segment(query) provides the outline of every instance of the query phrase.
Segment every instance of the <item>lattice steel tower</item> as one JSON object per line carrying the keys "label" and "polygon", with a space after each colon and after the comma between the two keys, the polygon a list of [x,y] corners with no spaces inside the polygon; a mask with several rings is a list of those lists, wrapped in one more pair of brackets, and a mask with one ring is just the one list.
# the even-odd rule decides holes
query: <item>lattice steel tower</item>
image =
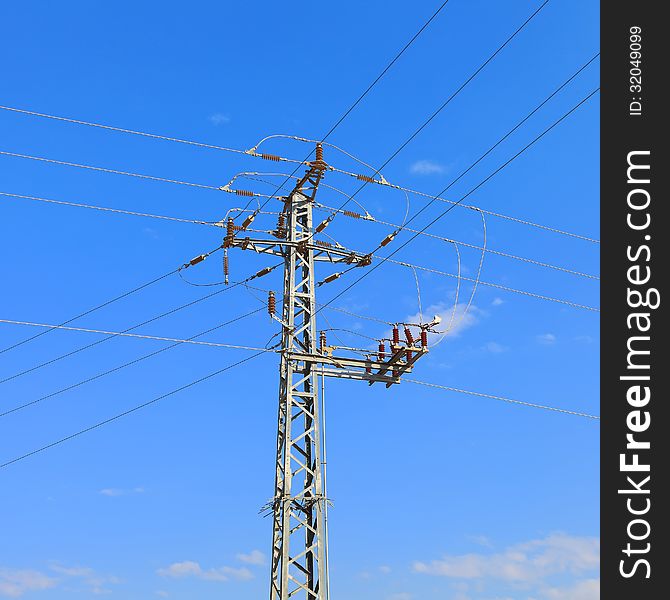
{"label": "lattice steel tower", "polygon": [[[421,339],[415,341],[409,329],[405,328],[406,342],[400,340],[398,325],[394,326],[387,355],[385,341],[381,339],[378,351],[371,351],[364,359],[346,354],[334,356],[335,346],[328,346],[323,331],[317,342],[315,291],[319,284],[336,280],[342,273],[333,273],[317,284],[315,270],[316,263],[365,267],[371,263],[371,257],[315,238],[330,222],[334,215],[313,227],[312,213],[319,184],[328,168],[323,158],[323,147],[317,143],[315,157],[288,196],[282,198],[284,205],[271,240],[243,235],[260,211],[256,211],[237,227],[229,217],[224,248],[226,266],[228,249],[237,248],[282,257],[284,261],[283,293],[281,319],[275,315],[275,296],[270,292],[268,306],[269,313],[281,323],[281,350],[277,441],[274,495],[269,505],[273,515],[270,600],[287,600],[298,597],[305,600],[328,600],[328,590],[326,518],[327,499],[325,495],[324,446],[321,428],[319,377],[326,376],[385,383],[387,387],[400,382],[401,375],[412,370],[413,363],[427,351],[426,330],[420,323]],[[243,196],[254,196],[252,192],[230,189],[229,185],[221,189]],[[254,278],[269,273],[273,268],[264,268]]]}

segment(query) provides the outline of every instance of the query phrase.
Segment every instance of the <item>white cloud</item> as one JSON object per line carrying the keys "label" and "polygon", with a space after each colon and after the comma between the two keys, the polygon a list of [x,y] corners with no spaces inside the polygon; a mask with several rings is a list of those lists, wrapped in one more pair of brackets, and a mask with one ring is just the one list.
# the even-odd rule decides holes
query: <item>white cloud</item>
{"label": "white cloud", "polygon": [[542,593],[546,600],[600,600],[600,579],[587,579],[578,582],[574,585],[569,587],[559,587],[546,588]]}
{"label": "white cloud", "polygon": [[131,489],[113,488],[106,488],[99,490],[98,494],[110,497],[116,497],[134,494],[140,494],[145,492],[144,488],[140,487],[136,487]]}
{"label": "white cloud", "polygon": [[118,577],[100,574],[90,567],[74,566],[65,566],[58,564],[50,564],[50,570],[65,578],[81,580],[91,593],[98,595],[108,594],[112,591],[106,586],[118,584],[122,581]]}
{"label": "white cloud", "polygon": [[237,559],[244,563],[254,565],[264,565],[266,561],[265,556],[261,551],[257,550],[253,550],[247,554],[241,553],[236,556]]}
{"label": "white cloud", "polygon": [[232,579],[239,580],[248,580],[254,578],[250,570],[244,567],[238,568],[226,566],[204,570],[196,561],[184,561],[175,563],[166,568],[159,569],[157,572],[161,577],[176,578],[194,577],[203,580],[224,582]]}
{"label": "white cloud", "polygon": [[546,333],[544,334],[538,335],[536,339],[540,343],[546,345],[551,345],[555,343],[556,341],[556,337],[554,334],[550,333]]}
{"label": "white cloud", "polygon": [[26,569],[12,569],[0,567],[0,596],[15,598],[19,598],[28,592],[41,591],[55,587],[58,583],[56,579],[38,571]]}
{"label": "white cloud", "polygon": [[[412,323],[419,323],[422,317],[425,322],[430,322],[435,315],[441,317],[441,322],[435,329],[441,332],[449,331],[445,338],[458,336],[461,332],[475,325],[479,322],[479,318],[485,314],[476,305],[471,305],[466,313],[467,304],[459,303],[454,307],[453,303],[450,304],[442,302],[430,305],[422,311],[422,316],[418,312],[405,318],[405,322]],[[429,343],[433,343],[442,336],[440,334],[429,334]]]}
{"label": "white cloud", "polygon": [[443,174],[446,170],[446,167],[434,161],[430,160],[419,160],[410,165],[410,172],[414,174],[423,175]]}
{"label": "white cloud", "polygon": [[399,593],[395,593],[387,597],[387,600],[412,600],[413,596],[409,593],[405,592],[401,592]]}
{"label": "white cloud", "polygon": [[493,353],[500,353],[507,352],[508,348],[494,341],[490,341],[484,345],[482,349],[488,352]]}
{"label": "white cloud", "polygon": [[229,116],[225,114],[221,113],[217,113],[210,115],[209,120],[212,124],[216,125],[216,126],[228,124],[231,120]]}
{"label": "white cloud", "polygon": [[453,555],[429,562],[415,562],[412,569],[418,573],[461,579],[494,579],[518,583],[540,583],[545,578],[551,575],[566,573],[577,574],[598,569],[600,562],[599,551],[600,547],[598,538],[569,536],[564,534],[554,534],[544,538],[510,546],[501,553]]}
{"label": "white cloud", "polygon": [[503,304],[504,302],[504,300],[498,297],[497,297],[491,302],[492,306],[499,306]]}
{"label": "white cloud", "polygon": [[390,574],[392,570],[391,567],[390,567],[386,565],[383,565],[379,567],[379,571],[384,574]]}

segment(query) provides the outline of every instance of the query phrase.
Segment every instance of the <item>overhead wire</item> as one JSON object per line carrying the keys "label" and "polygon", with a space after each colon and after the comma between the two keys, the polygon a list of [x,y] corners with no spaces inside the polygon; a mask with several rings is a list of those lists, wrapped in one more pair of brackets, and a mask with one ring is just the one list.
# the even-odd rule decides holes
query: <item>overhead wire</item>
{"label": "overhead wire", "polygon": [[262,350],[198,379],[129,409],[52,442],[6,461],[0,464],[0,469],[4,468],[55,447],[82,435],[118,420],[169,397],[192,387],[221,374],[229,370],[252,360],[266,353],[266,351]]}
{"label": "overhead wire", "polygon": [[[600,90],[596,88],[560,117],[544,130],[530,142],[471,189],[456,202],[433,219],[420,230],[422,232],[426,230],[449,213],[456,206],[472,194],[526,151],[586,102]],[[401,250],[418,237],[419,233],[416,233],[394,250],[386,257],[382,257],[381,261],[361,275],[357,280],[350,284],[333,297],[326,305],[340,297],[354,286],[368,276],[387,261],[391,257]],[[580,305],[576,307],[597,311],[597,309]],[[505,286],[496,286],[502,288]]]}
{"label": "overhead wire", "polygon": [[403,378],[404,381],[437,389],[491,399],[501,401],[512,404],[575,416],[596,420],[600,420],[600,416],[587,413],[534,403],[527,402],[500,396],[456,388],[433,383],[425,382],[408,378]]}
{"label": "overhead wire", "polygon": [[[184,304],[127,328],[119,333],[127,333],[148,324],[187,308],[218,295],[226,292],[244,284],[244,282],[249,281],[259,276],[257,273],[244,280],[232,283],[228,287],[217,290],[199,298]],[[64,359],[117,337],[116,335],[110,335],[101,339],[38,364],[32,367],[11,375],[0,380],[1,385],[17,378]],[[266,268],[272,270],[278,267],[279,264]]]}
{"label": "overhead wire", "polygon": [[191,336],[183,341],[179,341],[163,347],[132,360],[72,384],[31,401],[15,406],[0,413],[0,418],[4,417],[76,388],[111,374],[155,356],[181,345],[182,343],[190,341],[234,323],[253,315],[263,310],[262,307],[239,316]]}
{"label": "overhead wire", "polygon": [[26,321],[4,319],[0,318],[0,323],[6,324],[37,327],[56,329],[75,332],[98,334],[117,337],[126,337],[136,339],[161,341],[172,342],[222,348],[250,350],[263,350],[260,348],[224,343],[201,341],[189,339],[129,333],[97,329],[63,326]]}

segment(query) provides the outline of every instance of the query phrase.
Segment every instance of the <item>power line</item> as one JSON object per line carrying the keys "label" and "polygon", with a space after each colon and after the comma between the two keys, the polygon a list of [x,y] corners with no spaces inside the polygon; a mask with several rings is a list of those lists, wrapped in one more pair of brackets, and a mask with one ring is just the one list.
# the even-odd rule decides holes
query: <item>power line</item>
{"label": "power line", "polygon": [[[531,20],[548,4],[549,0],[545,0],[495,51],[476,69],[456,91],[451,94],[444,103],[424,121],[391,155],[375,172],[373,176],[381,172],[420,132],[432,122],[446,107],[471,81],[475,79],[480,72],[522,31]],[[370,181],[366,180],[350,198],[340,206],[340,210],[350,202]]]}
{"label": "power line", "polygon": [[32,160],[65,166],[73,167],[101,172],[111,174],[121,175],[154,181],[212,190],[219,191],[219,187],[203,184],[172,179],[149,175],[117,170],[109,168],[83,164],[23,154],[0,150],[0,155],[12,157]]}
{"label": "power line", "polygon": [[391,259],[389,254],[389,257],[378,257],[383,262],[388,262],[413,269],[417,269],[436,274],[471,282],[490,287],[493,287],[505,291],[532,297],[538,299],[562,304],[577,308],[599,313],[599,308],[581,304],[566,300],[543,295],[514,288],[500,284],[485,281],[451,273],[428,267],[411,263]]}
{"label": "power line", "polygon": [[[203,225],[221,227],[217,222],[182,218],[171,216],[137,212],[76,202],[57,200],[34,196],[17,194],[0,191],[0,196],[13,198],[95,210],[133,216],[158,219],[190,224]],[[487,248],[486,252],[519,261],[599,281],[600,277],[575,270],[516,255],[503,251]],[[411,233],[415,233],[450,243],[457,243],[478,250],[483,250],[480,246],[426,232],[420,232],[414,229],[370,216],[367,220],[396,229],[403,229]],[[319,204],[324,210],[341,213],[345,212],[323,204]]]}
{"label": "power line", "polygon": [[64,326],[82,317],[92,313],[117,301],[127,297],[152,285],[176,273],[180,269],[175,269],[150,281],[128,291],[105,302],[83,312],[47,330],[43,331],[23,340],[0,350],[0,354],[11,350],[50,332],[59,327]]}
{"label": "power line", "polygon": [[[598,92],[599,88],[597,88],[589,94],[553,123],[519,151],[470,190],[455,203],[441,213],[421,229],[421,233],[425,231],[478,189],[493,177],[505,168],[570,115]],[[416,233],[411,237],[378,263],[364,273],[355,281],[346,287],[327,302],[326,306],[341,296],[386,262],[390,258],[418,237],[419,233]]]}
{"label": "power line", "polygon": [[45,203],[89,209],[126,215],[165,220],[184,223],[204,225],[215,225],[214,223],[206,221],[196,220],[177,217],[132,211],[95,205],[67,201],[57,200],[28,195],[23,195],[5,192],[0,192],[0,196],[3,196],[18,199],[36,201]]}
{"label": "power line", "polygon": [[156,403],[164,399],[194,386],[260,356],[266,352],[263,350],[225,367],[187,384],[134,407],[109,418],[94,424],[46,445],[14,458],[4,463],[0,464],[0,469],[4,468],[37,454],[43,452],[91,431],[99,428]]}
{"label": "power line", "polygon": [[600,416],[544,405],[522,401],[494,395],[456,388],[447,386],[405,378],[405,381],[412,383],[443,390],[448,391],[497,400],[513,404],[555,412],[567,414],[595,420],[600,420]]}
{"label": "power line", "polygon": [[[257,277],[261,276],[260,273],[266,274],[278,266],[276,265],[263,270],[244,280],[233,283],[227,287],[210,293],[197,299],[182,305],[123,330],[121,333],[126,333],[145,325],[189,307],[208,299],[231,290]],[[117,335],[111,335],[44,362],[0,380],[0,385],[7,382],[59,361],[114,338]]]}
{"label": "power line", "polygon": [[264,307],[246,313],[230,320],[196,334],[182,341],[178,341],[169,345],[112,368],[58,390],[36,399],[19,405],[0,413],[0,418],[19,411],[53,397],[61,394],[108,375],[133,365],[174,348],[185,342],[190,341],[248,317],[264,310]]}
{"label": "power line", "polygon": [[137,334],[104,330],[64,326],[6,319],[0,319],[0,323],[16,325],[39,327],[86,333],[101,334],[116,337],[126,337],[138,339],[173,342],[215,347],[234,349],[240,349],[254,351],[263,349],[254,347],[235,345],[224,343],[200,341],[178,338]]}
{"label": "power line", "polygon": [[[196,141],[183,139],[133,130],[70,118],[27,110],[14,107],[4,106],[0,106],[0,109],[26,115],[33,116],[87,126],[151,138],[180,143],[205,148],[229,152],[244,155],[250,155],[244,150],[226,147],[204,143]],[[291,162],[301,162],[296,160],[280,157],[280,161]]]}
{"label": "power line", "polygon": [[[467,247],[503,257],[570,274],[594,280],[600,280],[599,276],[590,274],[556,265],[494,249],[488,247],[485,249],[481,246],[427,232],[422,232],[418,230],[370,216],[366,221],[373,222],[396,229],[401,229],[411,233],[418,233],[423,236],[454,244],[458,244]],[[325,211],[343,212],[324,204],[319,204]]]}
{"label": "power line", "polygon": [[357,99],[337,121],[323,137],[320,142],[324,142],[347,117],[380,80],[422,33],[439,14],[447,4],[449,0],[445,0],[432,15],[387,65],[375,79]]}

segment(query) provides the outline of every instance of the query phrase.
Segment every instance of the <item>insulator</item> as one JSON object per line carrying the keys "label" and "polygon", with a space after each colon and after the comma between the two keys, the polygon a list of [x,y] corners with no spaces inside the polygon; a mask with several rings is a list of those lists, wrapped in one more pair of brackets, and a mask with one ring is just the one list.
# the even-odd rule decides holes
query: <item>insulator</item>
{"label": "insulator", "polygon": [[225,284],[228,284],[229,270],[229,259],[227,249],[224,250],[223,264],[224,280]]}
{"label": "insulator", "polygon": [[405,336],[407,340],[408,344],[412,345],[414,343],[414,339],[411,331],[409,327],[405,327],[404,330]]}
{"label": "insulator", "polygon": [[283,212],[278,215],[277,225],[276,229],[273,235],[278,238],[284,238],[286,235],[286,216]]}
{"label": "insulator", "polygon": [[394,345],[398,345],[400,340],[399,337],[399,329],[396,324],[393,328],[392,336]]}
{"label": "insulator", "polygon": [[334,246],[334,244],[324,240],[315,240],[315,243],[316,245],[328,248],[333,248]]}
{"label": "insulator", "polygon": [[246,190],[236,189],[234,194],[241,196],[252,197],[254,196],[254,192]]}
{"label": "insulator", "polygon": [[356,177],[358,179],[369,183],[373,183],[375,182],[374,178],[363,174],[357,174]]}
{"label": "insulator", "polygon": [[316,161],[322,162],[323,160],[323,148],[321,144],[317,144],[316,146],[315,153]]}
{"label": "insulator", "polygon": [[365,370],[367,374],[371,374],[372,370],[371,366],[367,364]]}
{"label": "insulator", "polygon": [[408,350],[406,352],[407,361],[411,361],[413,356],[412,351]]}
{"label": "insulator", "polygon": [[316,227],[315,232],[315,233],[319,233],[325,229],[328,226],[332,219],[332,215],[331,217],[329,217],[323,221]]}
{"label": "insulator", "polygon": [[385,345],[383,341],[380,341],[378,348],[378,357],[380,362],[385,360]]}
{"label": "insulator", "polygon": [[390,234],[380,243],[380,247],[383,247],[387,245],[394,240],[398,233],[398,229],[396,231]]}
{"label": "insulator", "polygon": [[428,346],[428,337],[427,330],[422,328],[421,333],[421,344],[424,349]]}
{"label": "insulator", "polygon": [[273,269],[273,267],[266,267],[255,274],[252,278],[259,278],[264,276],[271,272]]}
{"label": "insulator", "polygon": [[342,213],[346,216],[357,219],[363,218],[363,215],[360,214],[353,211],[347,210],[343,210]]}
{"label": "insulator", "polygon": [[320,349],[323,354],[324,354],[327,343],[326,334],[323,330],[320,333]]}
{"label": "insulator", "polygon": [[322,284],[329,283],[339,278],[342,274],[343,273],[339,272],[331,275],[325,278],[322,282]]}
{"label": "insulator", "polygon": [[207,256],[203,254],[198,256],[194,258],[189,261],[188,266],[193,266],[203,261]]}
{"label": "insulator", "polygon": [[233,242],[235,230],[235,226],[232,218],[229,217],[227,221],[226,228],[226,235],[224,239],[223,248],[229,248]]}
{"label": "insulator", "polygon": [[261,158],[266,160],[275,161],[273,162],[278,162],[282,159],[278,156],[273,154],[261,153]]}
{"label": "insulator", "polygon": [[247,229],[251,224],[254,220],[256,216],[255,212],[251,214],[243,221],[241,228],[243,229]]}
{"label": "insulator", "polygon": [[273,291],[269,291],[268,294],[268,306],[267,304],[268,313],[270,317],[274,317],[276,313],[276,300],[275,295]]}

